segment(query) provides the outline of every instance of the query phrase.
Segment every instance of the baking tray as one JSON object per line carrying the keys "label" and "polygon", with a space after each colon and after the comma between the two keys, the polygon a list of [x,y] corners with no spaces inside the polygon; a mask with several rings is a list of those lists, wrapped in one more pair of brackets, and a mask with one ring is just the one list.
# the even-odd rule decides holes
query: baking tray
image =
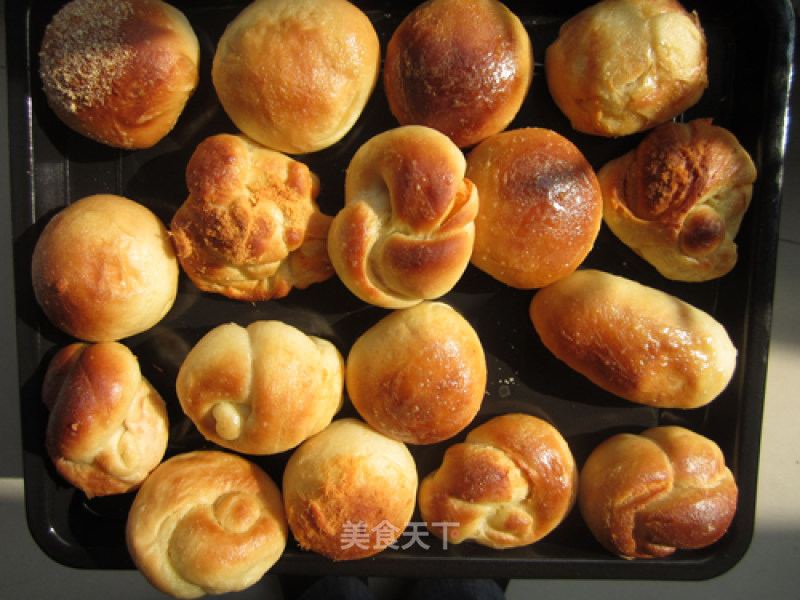
{"label": "baking tray", "polygon": [[[615,433],[664,424],[681,424],[718,442],[739,483],[739,511],[728,533],[714,546],[661,559],[629,561],[613,557],[593,540],[576,509],[551,535],[527,547],[500,551],[469,543],[446,547],[433,537],[362,560],[337,563],[300,549],[292,539],[272,572],[352,575],[695,580],[713,577],[733,567],[748,548],[754,528],[757,473],[771,317],[795,20],[789,2],[701,1],[684,3],[698,13],[709,40],[710,86],[700,102],[679,119],[706,117],[734,132],[756,162],[759,174],[752,203],[737,239],[741,253],[735,270],[717,281],[702,283],[668,282],[614,238],[604,226],[584,265],[616,273],[674,294],[710,313],[726,327],[739,352],[738,366],[730,386],[709,406],[691,411],[662,410],[635,405],[606,394],[556,360],[541,346],[526,313],[534,292],[509,289],[472,267],[444,299],[466,315],[483,340],[490,372],[485,401],[475,425],[497,414],[521,410],[550,420],[568,440],[579,466],[598,443]],[[40,229],[55,212],[85,195],[102,192],[123,194],[148,206],[167,223],[187,195],[183,172],[194,147],[209,134],[236,131],[217,101],[210,79],[210,63],[222,29],[249,1],[173,0],[194,25],[202,48],[200,84],[174,131],[154,148],[132,152],[106,148],[67,130],[47,107],[39,86],[37,53],[44,28],[63,0],[6,1],[10,150],[18,356],[26,511],[31,535],[51,559],[74,568],[133,569],[124,542],[124,525],[132,494],[89,500],[58,477],[45,453],[43,440],[47,415],[40,398],[41,377],[52,354],[72,340],[49,324],[34,300],[30,280],[30,257]],[[171,425],[168,455],[208,446],[177,407],[173,379],[186,352],[202,335],[220,322],[279,319],[334,342],[345,356],[354,339],[388,312],[361,303],[335,278],[277,300],[247,304],[200,292],[183,276],[177,303],[159,326],[125,341],[139,358],[143,371],[168,402]],[[519,15],[532,37],[536,66],[531,92],[512,127],[546,126],[572,139],[596,168],[638,144],[642,135],[609,140],[575,133],[549,98],[541,60],[563,21],[590,3],[565,1],[513,2],[506,4]],[[319,203],[325,213],[334,215],[343,202],[343,173],[355,149],[372,135],[395,126],[380,83],[354,130],[332,149],[301,157],[322,179]],[[394,2],[357,2],[373,20],[384,48],[394,29],[413,6]],[[462,439],[466,432],[435,446],[411,446],[421,477],[437,466],[446,447]],[[249,457],[279,480],[289,453],[268,457]],[[356,414],[347,403],[340,416]],[[401,546],[413,539],[400,537]]]}

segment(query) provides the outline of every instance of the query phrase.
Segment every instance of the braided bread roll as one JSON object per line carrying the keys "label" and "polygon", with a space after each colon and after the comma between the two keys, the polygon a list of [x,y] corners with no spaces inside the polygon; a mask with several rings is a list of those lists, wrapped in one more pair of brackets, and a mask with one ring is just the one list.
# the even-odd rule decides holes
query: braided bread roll
{"label": "braided bread roll", "polygon": [[336,347],[327,340],[306,334],[294,327],[279,321],[256,321],[245,328],[233,322],[217,326],[200,339],[185,358],[177,375],[176,390],[182,409],[206,439],[226,448],[247,454],[262,455],[278,453],[294,447],[329,424],[342,405],[344,384],[344,360]]}
{"label": "braided bread roll", "polygon": [[124,493],[136,488],[161,461],[166,450],[168,438],[168,418],[164,401],[156,390],[142,375],[137,358],[127,347],[117,342],[106,342],[97,344],[73,343],[59,350],[50,361],[43,380],[42,399],[50,412],[46,432],[46,448],[59,473],[89,497]]}
{"label": "braided bread roll", "polygon": [[474,220],[479,206],[476,187],[465,177],[466,163],[463,153],[447,136],[431,128],[409,124],[384,132],[370,139],[357,150],[348,167],[345,185],[345,206],[334,218],[328,237],[328,252],[335,270],[344,284],[358,297],[368,303],[391,309],[404,308],[428,299],[435,299],[450,291],[467,268],[474,244]]}
{"label": "braided bread roll", "polygon": [[135,564],[152,585],[161,591],[180,598],[196,598],[206,593],[217,594],[242,590],[256,583],[282,555],[288,538],[288,530],[279,489],[270,477],[256,465],[239,456],[218,451],[195,451],[174,456],[160,464],[138,491],[130,509],[126,529],[126,543]]}
{"label": "braided bread roll", "polygon": [[263,147],[242,135],[220,134],[209,137],[197,146],[187,166],[186,175],[189,196],[172,218],[170,232],[177,257],[184,270],[199,289],[246,301],[259,301],[286,296],[294,288],[304,288],[329,278],[334,274],[327,255],[326,239],[331,218],[321,212],[316,202],[319,191],[319,180],[306,165],[280,153]]}
{"label": "braided bread roll", "polygon": [[646,430],[639,435],[618,434],[600,444],[590,455],[581,471],[578,503],[585,522],[597,540],[610,551],[625,558],[650,558],[667,556],[679,549],[699,549],[720,540],[729,527],[736,512],[738,490],[733,475],[727,466],[720,448],[711,440],[684,428],[675,426],[663,426]]}
{"label": "braided bread roll", "polygon": [[577,469],[571,452],[565,440],[553,426],[539,418],[524,414],[507,414],[496,417],[472,430],[463,442],[449,447],[440,467],[425,477],[420,485],[418,503],[421,514],[431,532],[443,539],[456,544],[469,540],[497,549],[528,545],[541,539],[563,521],[574,505],[577,493]]}

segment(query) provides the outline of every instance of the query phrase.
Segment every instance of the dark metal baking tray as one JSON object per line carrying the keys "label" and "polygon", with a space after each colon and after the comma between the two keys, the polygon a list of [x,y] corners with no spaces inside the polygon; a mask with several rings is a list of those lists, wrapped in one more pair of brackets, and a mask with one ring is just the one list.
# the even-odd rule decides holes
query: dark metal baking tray
{"label": "dark metal baking tray", "polygon": [[[469,318],[482,338],[487,353],[489,381],[484,404],[475,424],[501,412],[522,411],[548,418],[566,437],[580,465],[594,446],[614,433],[663,424],[681,424],[715,440],[721,446],[741,489],[735,522],[722,540],[710,547],[654,560],[625,561],[609,554],[593,540],[576,510],[550,535],[529,547],[500,551],[469,543],[447,547],[430,536],[404,550],[387,550],[370,559],[336,563],[302,550],[291,540],[273,573],[534,578],[701,579],[715,576],[734,566],[748,548],[754,528],[757,472],[768,352],[795,23],[789,2],[685,1],[698,14],[709,39],[710,86],[700,102],[680,118],[713,117],[715,123],[731,129],[755,159],[759,174],[752,203],[738,236],[740,258],[734,271],[715,282],[685,284],[666,281],[603,228],[585,265],[617,273],[670,292],[711,313],[725,325],[740,354],[732,384],[710,406],[690,411],[661,410],[630,404],[602,392],[555,360],[541,345],[526,315],[533,292],[509,289],[471,267],[454,290],[444,298]],[[43,437],[47,415],[40,398],[42,374],[53,351],[72,341],[49,324],[34,300],[30,280],[31,251],[43,225],[57,210],[83,196],[100,192],[119,193],[143,203],[167,222],[186,196],[184,169],[193,148],[208,135],[235,130],[217,102],[210,79],[210,63],[219,34],[248,0],[173,0],[194,25],[202,46],[201,82],[174,131],[154,148],[132,152],[109,149],[68,131],[48,109],[39,86],[37,53],[44,27],[63,0],[6,1],[10,149],[18,350],[26,509],[31,534],[46,554],[59,563],[84,569],[133,569],[124,542],[124,523],[132,495],[88,500],[58,477],[44,452]],[[169,403],[171,422],[169,454],[208,446],[176,406],[173,377],[191,344],[216,324],[230,320],[243,324],[259,319],[280,319],[333,341],[345,355],[352,341],[387,312],[359,302],[335,278],[279,300],[248,304],[200,293],[184,278],[177,303],[159,326],[125,341],[139,357],[145,373]],[[508,6],[520,16],[532,37],[537,68],[530,94],[512,127],[535,126],[551,128],[573,140],[596,168],[637,144],[642,135],[616,139],[597,138],[573,132],[548,95],[542,64],[545,48],[556,36],[559,24],[589,3],[569,1],[509,2]],[[331,149],[301,157],[321,178],[320,206],[332,215],[343,202],[343,172],[356,147],[377,132],[395,126],[380,83],[359,122],[347,137]],[[384,46],[410,6],[400,2],[357,2],[373,20]],[[412,447],[421,477],[438,465],[445,448],[465,434],[435,446]],[[279,480],[287,454],[253,459]],[[355,414],[348,404],[340,415]]]}

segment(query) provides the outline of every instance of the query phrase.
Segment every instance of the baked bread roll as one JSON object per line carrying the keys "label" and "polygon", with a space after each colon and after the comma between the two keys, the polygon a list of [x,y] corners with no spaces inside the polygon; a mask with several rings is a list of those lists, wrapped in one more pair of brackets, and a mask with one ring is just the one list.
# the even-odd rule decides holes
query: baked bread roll
{"label": "baked bread roll", "polygon": [[61,210],[45,225],[35,245],[32,260],[32,280],[35,297],[48,319],[59,329],[81,340],[95,342],[120,340],[148,330],[162,320],[173,306],[177,295],[180,269],[166,227],[152,211],[135,201],[117,195],[99,194],[80,199]]}
{"label": "baked bread roll", "polygon": [[43,379],[42,399],[49,412],[45,438],[46,449],[57,470],[68,482],[82,490],[89,497],[121,494],[137,488],[162,459],[167,448],[169,424],[165,404],[161,396],[142,374],[136,356],[126,347],[116,341],[95,344],[73,343],[59,350],[50,361]]}
{"label": "baked bread roll", "polygon": [[253,0],[228,26],[219,40],[212,66],[212,82],[224,110],[241,131],[267,147],[290,154],[301,154],[317,151],[331,146],[347,134],[359,118],[377,83],[381,54],[378,36],[369,18],[358,8],[345,0]]}
{"label": "baked bread roll", "polygon": [[256,583],[282,555],[288,538],[288,530],[280,492],[274,481],[256,465],[241,457],[220,451],[196,451],[177,455],[163,462],[148,478],[137,493],[129,511],[126,529],[127,547],[136,566],[154,587],[177,598],[194,598],[207,594],[218,594],[242,590]]}
{"label": "baked bread roll", "polygon": [[430,444],[446,440],[463,430],[473,419],[481,407],[486,388],[487,372],[486,360],[481,342],[472,326],[462,315],[448,305],[440,302],[426,301],[409,308],[390,313],[358,338],[347,355],[346,388],[353,405],[364,420],[384,435],[412,444]]}
{"label": "baked bread roll", "polygon": [[334,421],[324,430],[303,443],[290,457],[284,470],[282,487],[285,508],[290,529],[301,547],[337,561],[369,557],[394,544],[409,523],[414,509],[418,482],[415,461],[403,443],[384,436],[363,422],[348,418]]}
{"label": "baked bread roll", "polygon": [[327,426],[343,403],[344,363],[342,356],[333,344],[321,338],[307,335],[294,327],[279,321],[256,321],[245,327],[232,323],[219,325],[206,334],[192,348],[179,369],[176,382],[177,397],[183,410],[206,439],[226,448],[246,454],[262,455],[278,453],[293,448],[307,438]]}
{"label": "baked bread roll", "polygon": [[464,442],[453,445],[446,450],[441,466],[422,480],[419,493],[419,508],[429,530],[442,539],[454,544],[471,541],[496,549],[524,546],[538,541],[558,526],[569,513],[575,503],[578,482],[577,471],[572,454],[565,440],[553,426],[542,420],[526,414],[507,414],[494,418],[470,431]]}
{"label": "baked bread roll", "polygon": [[242,135],[219,134],[209,137],[198,145],[188,163],[186,174],[189,197],[173,216],[170,231],[178,259],[186,273],[201,290],[220,294],[237,300],[258,301],[286,296],[293,288],[303,288],[331,277],[334,272],[328,258],[326,240],[332,217],[323,214],[316,203],[319,187],[318,178],[302,163],[259,145]]}
{"label": "baked bread roll", "polygon": [[346,172],[345,189],[345,205],[334,218],[328,236],[328,253],[335,270],[341,280],[352,293],[365,302],[390,309],[409,307],[422,301],[441,297],[453,288],[468,266],[474,240],[474,219],[478,209],[478,197],[474,185],[464,176],[466,165],[463,153],[443,134],[429,127],[409,125],[389,130],[370,138],[355,153]]}
{"label": "baked bread roll", "polygon": [[564,23],[556,40],[547,48],[545,58],[545,73],[549,90],[555,102],[576,130],[590,134],[612,137],[628,135],[645,130],[672,119],[698,102],[708,85],[706,39],[696,14],[689,14],[677,0],[603,0],[585,9]]}
{"label": "baked bread roll", "polygon": [[667,123],[658,127],[645,137],[637,148],[603,166],[598,173],[604,200],[604,219],[610,230],[622,241],[669,279],[685,281],[704,281],[720,277],[731,271],[737,260],[737,247],[734,240],[751,199],[757,169],[746,151],[729,131],[711,124],[710,118],[683,123]]}
{"label": "baked bread roll", "polygon": [[737,351],[723,326],[710,315],[669,294],[622,277],[594,270],[580,270],[537,292],[530,305],[531,320],[543,343],[556,357],[606,391],[632,402],[662,408],[691,409],[706,405],[717,397],[727,386],[736,367]]}
{"label": "baked bread roll", "polygon": [[426,125],[444,133],[459,147],[471,146],[504,129],[510,124],[520,109],[530,87],[534,65],[530,40],[527,32],[517,16],[498,0],[429,0],[412,11],[394,32],[388,44],[384,64],[384,87],[391,111],[401,125]]}
{"label": "baked bread roll", "polygon": [[595,538],[611,552],[625,558],[654,558],[667,556],[679,549],[696,549],[705,547],[719,540],[729,528],[736,511],[738,495],[737,485],[720,449],[713,441],[684,428],[675,426],[662,426],[646,430],[639,435],[625,433],[616,435],[602,443],[590,454],[581,471],[578,501],[581,514]]}
{"label": "baked bread roll", "polygon": [[102,144],[125,149],[138,149],[152,147],[172,130],[198,83],[199,43],[190,23],[182,12],[161,0],[71,0],[55,14],[45,30],[39,54],[41,78],[46,99],[57,116],[70,128]]}
{"label": "baked bread roll", "polygon": [[523,289],[531,289],[545,286],[573,272],[583,261],[593,247],[602,223],[602,197],[596,175],[591,165],[574,144],[556,132],[540,128],[525,128],[506,131],[491,137],[474,148],[467,156],[467,178],[477,186],[480,206],[475,222],[475,245],[471,260],[472,264],[508,286]]}

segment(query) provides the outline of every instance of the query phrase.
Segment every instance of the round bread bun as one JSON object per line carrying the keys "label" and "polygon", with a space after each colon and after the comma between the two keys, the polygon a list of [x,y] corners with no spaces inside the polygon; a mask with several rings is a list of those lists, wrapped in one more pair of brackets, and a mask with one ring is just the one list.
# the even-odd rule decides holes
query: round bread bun
{"label": "round bread bun", "polygon": [[200,53],[198,40],[186,16],[173,6],[159,0],[72,0],[56,13],[46,28],[40,50],[40,74],[48,103],[58,117],[73,130],[98,142],[123,149],[141,149],[153,146],[172,130],[199,81],[198,68]]}
{"label": "round bread bun", "polygon": [[159,394],[142,374],[136,356],[126,347],[116,341],[95,344],[73,343],[59,350],[50,361],[43,380],[42,399],[49,412],[45,441],[47,450],[59,473],[69,482],[79,488],[89,497],[124,493],[137,488],[162,459],[167,447],[169,425],[165,403]]}
{"label": "round bread bun", "polygon": [[380,66],[381,51],[378,36],[369,18],[358,8],[345,0],[254,0],[229,24],[219,41],[212,65],[212,80],[222,106],[235,125],[244,133],[267,147],[291,154],[303,154],[327,148],[337,142],[349,132],[360,116],[376,85]]}
{"label": "round bread bun", "polygon": [[294,327],[279,321],[256,321],[245,327],[232,323],[219,325],[204,335],[190,351],[179,369],[176,384],[178,399],[183,410],[205,438],[223,447],[247,454],[262,455],[279,453],[294,447],[329,424],[342,405],[344,384],[344,360],[334,345],[327,340],[307,335]]}
{"label": "round bread bun", "polygon": [[130,508],[126,528],[126,543],[135,565],[154,587],[177,598],[195,598],[207,594],[219,594],[243,590],[255,584],[281,558],[288,539],[288,530],[280,492],[274,481],[256,465],[241,457],[220,451],[210,450],[178,454],[160,464],[139,489]]}
{"label": "round bread bun", "polygon": [[548,87],[555,102],[576,130],[590,134],[611,137],[633,134],[650,128],[674,118],[698,102],[708,85],[706,39],[696,14],[689,14],[677,0],[603,0],[578,13],[562,26],[558,38],[546,49],[545,70]]}
{"label": "round bread bun", "polygon": [[414,458],[403,443],[384,436],[359,420],[347,418],[334,421],[324,430],[303,443],[290,457],[284,470],[282,487],[287,518],[292,533],[301,547],[335,560],[351,560],[372,556],[394,543],[403,532],[410,521],[415,506],[418,478]]}
{"label": "round bread bun", "polygon": [[384,68],[384,87],[391,111],[401,125],[425,125],[445,133],[458,147],[468,147],[506,128],[519,111],[530,87],[534,65],[531,43],[527,32],[517,16],[498,0],[429,0],[412,11],[394,32],[387,47]]}
{"label": "round bread bun", "polygon": [[423,301],[441,297],[453,288],[468,267],[474,241],[474,219],[478,209],[478,196],[474,185],[465,176],[466,161],[462,152],[447,136],[429,127],[410,125],[387,130],[369,139],[356,152],[347,169],[345,183],[345,205],[333,219],[328,236],[328,253],[336,273],[348,289],[364,302],[391,309],[405,308]]}
{"label": "round bread bun", "polygon": [[439,302],[427,301],[408,308],[390,313],[358,338],[351,348],[346,366],[346,389],[354,406],[364,420],[385,435],[410,444],[432,444],[452,437],[469,425],[481,407],[486,388],[487,370],[485,355],[478,335],[466,319],[449,305]]}
{"label": "round bread bun", "polygon": [[475,245],[471,260],[472,264],[503,283],[515,288],[530,289],[543,287],[573,272],[581,264],[593,247],[602,223],[603,201],[597,177],[591,165],[573,143],[554,131],[540,128],[526,128],[506,131],[487,139],[472,150],[467,157],[467,178],[475,184],[480,199],[478,215],[475,220]]}
{"label": "round bread bun", "polygon": [[735,515],[738,499],[738,488],[721,450],[712,440],[682,427],[674,426],[662,426],[645,430],[641,434],[623,433],[609,438],[594,449],[585,462],[580,474],[578,505],[585,522],[596,539],[609,551],[624,558],[650,559],[668,556],[679,549],[690,550],[706,547],[718,541],[727,531]]}
{"label": "round bread bun", "polygon": [[496,549],[519,547],[536,542],[554,530],[566,517],[574,506],[578,488],[578,473],[574,459],[566,440],[553,426],[539,418],[519,413],[511,413],[495,417],[470,431],[463,443],[451,445],[446,451],[441,465],[422,480],[419,493],[419,508],[429,530],[438,537],[454,544],[471,541]]}
{"label": "round bread bun", "polygon": [[99,194],[85,197],[64,208],[47,223],[35,245],[32,260],[32,282],[36,299],[46,315],[55,326],[70,335],[84,341],[115,341],[146,331],[161,321],[174,304],[177,294],[180,268],[165,226],[155,214],[140,203],[117,195]]}

